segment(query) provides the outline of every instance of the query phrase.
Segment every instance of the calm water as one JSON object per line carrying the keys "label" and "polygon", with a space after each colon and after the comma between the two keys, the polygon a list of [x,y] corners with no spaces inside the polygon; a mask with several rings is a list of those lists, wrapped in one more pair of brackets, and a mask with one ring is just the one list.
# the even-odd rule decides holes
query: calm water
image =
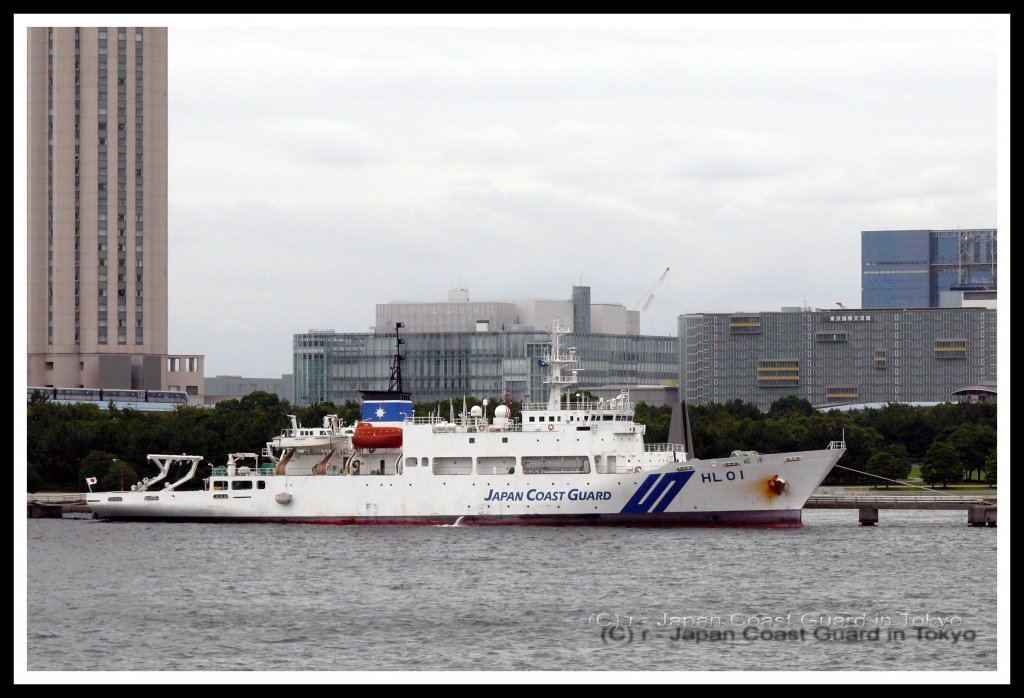
{"label": "calm water", "polygon": [[[968,527],[964,512],[882,512],[878,527],[859,527],[855,511],[807,511],[802,529],[624,529],[602,528],[345,527],[305,525],[108,523],[83,518],[27,521],[27,666],[30,671],[82,671],[611,670],[996,670],[996,529]],[[889,640],[887,626],[861,640],[836,639],[835,617],[855,617],[852,629],[871,632],[879,622],[905,634]],[[705,623],[719,635],[676,640],[676,625]],[[766,626],[783,634],[760,637]]]}

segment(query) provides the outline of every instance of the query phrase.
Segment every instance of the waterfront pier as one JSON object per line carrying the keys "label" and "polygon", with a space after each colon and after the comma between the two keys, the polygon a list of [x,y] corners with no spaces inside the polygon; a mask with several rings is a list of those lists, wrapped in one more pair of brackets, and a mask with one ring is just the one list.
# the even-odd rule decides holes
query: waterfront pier
{"label": "waterfront pier", "polygon": [[86,502],[86,495],[82,493],[70,493],[66,494],[27,494],[27,512],[28,518],[62,518],[65,512],[86,513],[92,513]]}
{"label": "waterfront pier", "polygon": [[955,494],[942,496],[897,495],[893,494],[884,495],[872,494],[853,493],[839,495],[817,494],[811,496],[805,505],[804,509],[856,509],[859,513],[860,525],[871,526],[878,522],[880,509],[957,510],[966,510],[968,514],[968,523],[972,526],[996,526],[996,497]]}

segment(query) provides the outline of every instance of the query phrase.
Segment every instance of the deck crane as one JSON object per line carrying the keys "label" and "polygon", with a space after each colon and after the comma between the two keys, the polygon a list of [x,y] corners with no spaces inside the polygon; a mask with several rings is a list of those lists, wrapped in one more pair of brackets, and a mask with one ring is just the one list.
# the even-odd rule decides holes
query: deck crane
{"label": "deck crane", "polygon": [[646,311],[653,299],[655,290],[663,281],[669,272],[671,267],[667,267],[664,271],[648,291],[643,300],[640,310],[641,312]]}

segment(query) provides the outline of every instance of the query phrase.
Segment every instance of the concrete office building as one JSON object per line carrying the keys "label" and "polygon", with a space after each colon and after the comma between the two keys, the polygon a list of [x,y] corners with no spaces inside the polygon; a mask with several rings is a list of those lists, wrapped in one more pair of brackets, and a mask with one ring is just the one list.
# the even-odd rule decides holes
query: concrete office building
{"label": "concrete office building", "polygon": [[896,402],[941,402],[953,399],[954,393],[968,386],[996,384],[996,311],[988,308],[926,308],[920,309],[796,310],[792,312],[706,313],[679,316],[680,395],[691,403],[719,403],[739,399],[767,410],[775,400],[792,394],[819,406]]}
{"label": "concrete office building", "polygon": [[508,392],[513,399],[545,400],[548,392],[542,380],[547,370],[539,363],[551,344],[547,328],[557,319],[562,326],[590,326],[590,332],[574,332],[562,340],[563,346],[575,346],[579,360],[576,366],[581,389],[612,384],[674,385],[677,374],[677,338],[639,335],[639,313],[617,304],[590,304],[590,287],[574,287],[571,301],[546,301],[471,302],[464,288],[452,292],[447,303],[390,303],[377,305],[375,333],[346,334],[328,330],[314,330],[294,336],[294,392],[297,405],[327,400],[337,403],[360,398],[359,390],[387,390],[395,347],[395,323],[402,322],[404,388],[417,401],[432,401],[462,396],[499,397]]}
{"label": "concrete office building", "polygon": [[166,389],[169,382],[180,383],[194,398],[202,395],[201,356],[168,354],[167,315],[167,29],[157,27],[33,27],[28,29],[27,140],[27,304],[28,386]]}
{"label": "concrete office building", "polygon": [[166,29],[38,27],[28,29],[28,299],[29,385],[160,388],[167,345],[167,36]]}
{"label": "concrete office building", "polygon": [[920,308],[935,307],[994,306],[997,276],[997,242],[995,229],[899,230],[862,231],[862,291],[861,306],[865,308]]}
{"label": "concrete office building", "polygon": [[639,311],[629,310],[621,304],[590,303],[590,286],[573,286],[571,300],[471,301],[467,289],[454,289],[448,292],[448,302],[418,302],[396,301],[376,305],[375,333],[393,332],[396,322],[403,322],[407,332],[475,332],[531,330],[545,330],[556,320],[582,334],[610,334],[633,335],[639,334]]}
{"label": "concrete office building", "polygon": [[279,399],[294,403],[293,378],[292,374],[285,374],[278,378],[253,378],[229,375],[221,375],[205,378],[205,404],[214,404],[222,400],[239,399],[251,393],[259,391],[275,394]]}

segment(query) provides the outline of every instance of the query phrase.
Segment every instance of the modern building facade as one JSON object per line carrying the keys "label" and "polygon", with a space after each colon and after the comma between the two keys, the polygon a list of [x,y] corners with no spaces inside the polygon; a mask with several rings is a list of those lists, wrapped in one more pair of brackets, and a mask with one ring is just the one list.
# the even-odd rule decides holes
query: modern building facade
{"label": "modern building facade", "polygon": [[172,391],[182,391],[187,394],[189,405],[201,405],[205,403],[204,355],[168,355],[166,359],[166,372],[163,377],[165,390]]}
{"label": "modern building facade", "polygon": [[995,229],[966,229],[962,230],[898,230],[862,231],[862,291],[861,306],[865,308],[898,308],[959,307],[981,300],[994,300],[997,277],[997,242]]}
{"label": "modern building facade", "polygon": [[[501,397],[507,392],[513,400],[547,400],[547,390],[542,379],[548,374],[540,359],[550,351],[550,334],[543,332],[402,332],[403,387],[417,402],[436,401],[458,396]],[[344,334],[322,329],[294,336],[295,404],[306,405],[321,401],[338,403],[359,399],[360,390],[387,390],[396,347],[394,334]],[[677,345],[675,337],[629,335],[569,334],[561,342],[577,348],[579,388],[597,387],[609,384],[674,384],[677,373]]]}
{"label": "modern building facade", "polygon": [[920,308],[916,309],[800,310],[789,312],[710,313],[684,315],[679,317],[680,395],[690,403],[723,403],[737,398],[766,410],[776,400],[793,394],[817,406],[838,406],[844,404],[900,402],[945,402],[965,386],[996,383],[996,310],[985,308]]}
{"label": "modern building facade", "polygon": [[639,334],[639,311],[629,310],[622,304],[591,303],[589,286],[573,286],[571,300],[471,301],[467,289],[454,289],[448,292],[448,302],[412,302],[396,301],[376,305],[376,333],[392,333],[396,322],[402,322],[407,332],[474,332],[532,330],[544,330],[557,320],[564,326],[570,326],[581,334],[610,334],[633,335]]}
{"label": "modern building facade", "polygon": [[630,399],[635,402],[642,402],[648,405],[656,407],[674,406],[679,403],[676,381],[665,381],[658,385],[607,385],[586,389],[592,394],[601,399],[610,399],[616,397],[624,390],[628,390]]}
{"label": "modern building facade", "polygon": [[195,376],[168,376],[169,359],[184,357],[168,357],[167,216],[167,29],[156,27],[33,27],[28,29],[27,190],[27,303],[28,385],[64,387],[158,389],[180,383],[202,393],[202,372]]}
{"label": "modern building facade", "polygon": [[447,303],[390,303],[377,305],[377,332],[356,334],[338,333],[332,330],[314,330],[294,336],[294,396],[296,404],[304,405],[320,401],[342,402],[359,399],[360,390],[385,390],[389,387],[392,359],[396,352],[395,323],[402,322],[403,387],[418,403],[462,396],[499,397],[507,393],[515,400],[543,400],[547,398],[542,357],[550,350],[549,326],[557,320],[561,326],[590,326],[590,332],[573,332],[562,340],[562,345],[575,347],[579,361],[576,365],[580,389],[615,384],[674,385],[677,375],[677,339],[673,337],[639,335],[639,313],[614,304],[590,304],[590,287],[574,287],[571,301],[470,302],[464,288],[452,292]]}

